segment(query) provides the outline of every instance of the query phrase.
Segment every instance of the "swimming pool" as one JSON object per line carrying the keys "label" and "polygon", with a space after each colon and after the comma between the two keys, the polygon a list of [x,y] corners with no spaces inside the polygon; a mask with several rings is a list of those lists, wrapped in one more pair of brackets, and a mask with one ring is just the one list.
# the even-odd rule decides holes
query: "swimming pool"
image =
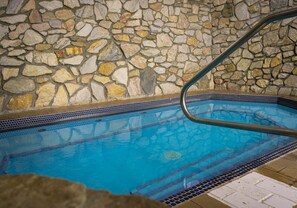
{"label": "swimming pool", "polygon": [[[297,143],[296,139],[286,137],[206,125],[194,123],[185,118],[178,104],[164,107],[142,111],[82,120],[71,121],[63,123],[0,133],[1,174],[35,173],[41,175],[63,178],[82,183],[90,188],[99,189],[106,189],[116,194],[141,194],[154,199],[163,200],[174,194],[181,192],[243,165],[283,148]],[[190,103],[189,108],[192,113],[201,117],[226,120],[297,129],[297,110],[279,105],[272,104],[210,100]]]}

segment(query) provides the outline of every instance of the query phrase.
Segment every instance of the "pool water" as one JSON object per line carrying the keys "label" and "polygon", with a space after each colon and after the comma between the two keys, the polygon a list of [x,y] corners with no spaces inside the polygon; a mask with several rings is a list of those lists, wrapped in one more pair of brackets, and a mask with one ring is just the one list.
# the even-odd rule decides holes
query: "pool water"
{"label": "pool water", "polygon": [[[1,169],[3,174],[35,173],[41,175],[62,178],[85,184],[89,188],[108,190],[116,194],[141,194],[151,198],[160,200],[239,166],[283,147],[297,142],[297,140],[289,137],[279,136],[194,123],[186,118],[178,105],[150,110],[69,122],[41,127],[0,133],[0,143]],[[192,113],[201,117],[273,126],[278,126],[297,129],[297,110],[274,104],[270,104],[212,100],[196,102],[189,104],[189,108]]]}

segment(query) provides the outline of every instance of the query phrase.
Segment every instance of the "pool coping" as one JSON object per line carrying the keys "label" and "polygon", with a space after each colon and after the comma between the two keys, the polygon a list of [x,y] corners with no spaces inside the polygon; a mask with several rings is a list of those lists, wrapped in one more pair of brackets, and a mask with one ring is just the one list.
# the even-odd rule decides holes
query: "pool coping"
{"label": "pool coping", "polygon": [[[81,110],[76,107],[76,110],[72,111],[60,112],[46,114],[42,115],[38,115],[38,110],[36,115],[22,116],[27,114],[25,112],[20,112],[18,117],[15,115],[10,118],[5,119],[5,115],[0,115],[0,133],[3,132],[16,130],[26,128],[30,128],[53,124],[69,121],[82,119],[89,118],[101,117],[119,114],[139,111],[151,109],[159,107],[164,107],[179,104],[179,99],[175,94],[164,99],[152,100],[152,96],[147,102],[145,99],[136,100],[136,102],[132,103],[129,102],[117,105],[108,105],[101,107],[95,107]],[[243,94],[239,94],[219,92],[215,92],[199,93],[194,95],[188,96],[187,102],[192,102],[210,100],[226,100],[248,102],[257,102],[279,104],[288,107],[292,108],[297,109],[297,98],[296,100],[291,97],[285,97],[265,95]]]}

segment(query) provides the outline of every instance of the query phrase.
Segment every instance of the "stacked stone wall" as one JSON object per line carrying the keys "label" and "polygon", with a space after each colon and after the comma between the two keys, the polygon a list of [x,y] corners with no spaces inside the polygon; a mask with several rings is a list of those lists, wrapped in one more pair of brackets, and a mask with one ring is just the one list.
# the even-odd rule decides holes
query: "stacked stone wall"
{"label": "stacked stone wall", "polygon": [[[212,59],[211,54],[212,39],[211,34],[210,7],[206,1],[152,0],[55,0],[48,1],[25,0],[0,0],[0,71],[0,112],[5,113],[13,111],[59,106],[65,106],[139,97],[178,93],[185,82]],[[209,88],[210,79],[206,77],[195,87]]]}
{"label": "stacked stone wall", "polygon": [[[224,90],[234,90],[261,94],[284,95],[297,96],[297,49],[296,45],[297,35],[297,18],[292,18],[273,23],[267,26],[257,34],[246,44],[236,51],[213,71],[213,77],[215,89]],[[297,1],[277,0],[268,1],[266,0],[249,0],[245,1],[239,0],[217,0],[213,2],[211,14],[212,14],[212,28],[213,42],[212,55],[215,57],[227,48],[232,43],[240,37],[256,22],[262,17],[272,12],[292,7],[297,5]]]}

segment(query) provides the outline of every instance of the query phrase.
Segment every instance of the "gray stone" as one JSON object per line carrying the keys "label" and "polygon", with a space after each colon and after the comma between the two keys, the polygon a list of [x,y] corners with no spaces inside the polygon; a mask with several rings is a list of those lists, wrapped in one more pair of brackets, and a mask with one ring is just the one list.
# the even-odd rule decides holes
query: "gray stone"
{"label": "gray stone", "polygon": [[268,46],[275,45],[279,42],[278,30],[274,31],[272,31],[265,34],[264,34],[263,38],[263,42],[264,46]]}
{"label": "gray stone", "polygon": [[96,71],[98,67],[96,63],[97,57],[98,56],[94,55],[92,56],[84,63],[80,69],[81,74],[88,74],[92,73]]}
{"label": "gray stone", "polygon": [[35,50],[34,55],[34,62],[37,63],[42,63],[46,64],[50,66],[58,66],[58,60],[56,54],[52,52],[53,53],[40,52],[36,52]]}
{"label": "gray stone", "polygon": [[240,20],[247,20],[251,17],[250,16],[248,9],[248,6],[243,2],[238,3],[235,7],[235,13],[236,17]]}
{"label": "gray stone", "polygon": [[265,47],[263,50],[263,51],[266,56],[270,56],[276,54],[280,52],[280,49],[277,47]]}
{"label": "gray stone", "polygon": [[187,37],[186,35],[179,35],[177,36],[176,36],[173,42],[176,43],[186,43]]}
{"label": "gray stone", "polygon": [[287,0],[271,0],[270,2],[270,6],[273,10],[275,9],[279,9],[286,8],[288,6],[288,2],[290,1]]}
{"label": "gray stone", "polygon": [[153,11],[150,9],[145,9],[147,10],[143,10],[143,19],[147,21],[153,21],[154,20]]}
{"label": "gray stone", "polygon": [[189,24],[190,25],[188,21],[186,16],[182,13],[181,12],[178,18],[177,27],[177,28],[184,29],[185,29],[189,28]]}
{"label": "gray stone", "polygon": [[291,75],[285,80],[284,84],[285,82],[285,86],[293,87],[296,88],[297,86],[297,76],[295,75]]}
{"label": "gray stone", "polygon": [[4,56],[0,58],[0,65],[3,66],[19,66],[24,64],[24,61],[23,61],[13,58],[5,56]]}
{"label": "gray stone", "polygon": [[77,35],[83,37],[87,37],[91,32],[93,28],[92,25],[87,23],[87,24],[84,25],[77,33]]}
{"label": "gray stone", "polygon": [[252,62],[251,60],[247,59],[241,59],[237,64],[237,70],[241,71],[245,71],[248,70]]}
{"label": "gray stone", "polygon": [[58,60],[63,64],[74,65],[80,65],[82,62],[84,58],[82,55],[76,55],[78,56],[74,56],[70,58],[62,59]]}
{"label": "gray stone", "polygon": [[212,46],[212,36],[205,33],[203,33],[203,38],[204,42],[207,47]]}
{"label": "gray stone", "polygon": [[9,92],[18,94],[21,93],[33,91],[35,89],[35,85],[33,80],[26,78],[25,78],[17,77],[19,78],[11,79],[3,85],[3,88],[4,90]]}
{"label": "gray stone", "polygon": [[148,0],[139,0],[140,4],[140,7],[144,9],[148,8]]}
{"label": "gray stone", "polygon": [[80,2],[80,4],[85,4],[94,5],[94,0],[79,0]]}
{"label": "gray stone", "polygon": [[24,44],[31,46],[38,44],[43,42],[43,37],[38,33],[33,30],[30,29],[25,32],[23,40]]}
{"label": "gray stone", "polygon": [[166,57],[162,56],[158,56],[154,58],[154,62],[157,63],[162,63],[166,61]]}
{"label": "gray stone", "polygon": [[7,34],[8,34],[9,31],[8,26],[2,25],[0,23],[0,40]]}
{"label": "gray stone", "polygon": [[49,44],[53,44],[57,42],[60,36],[58,35],[50,35],[46,37],[46,42]]}
{"label": "gray stone", "polygon": [[131,1],[126,1],[126,3],[124,5],[124,9],[132,13],[137,12],[135,11],[139,10],[140,4],[139,5],[139,0],[129,0]]}
{"label": "gray stone", "polygon": [[166,5],[173,5],[175,2],[175,0],[165,0],[162,2]]}
{"label": "gray stone", "polygon": [[94,14],[93,6],[87,5],[85,6],[84,6],[78,9],[77,10],[75,14],[76,14],[76,16],[83,18],[91,18],[95,15]]}
{"label": "gray stone", "polygon": [[73,9],[73,8],[81,6],[80,5],[78,1],[79,0],[64,0],[64,5],[68,7]]}
{"label": "gray stone", "polygon": [[17,14],[20,10],[21,9],[24,2],[24,0],[10,0],[7,6],[6,10],[6,14]]}
{"label": "gray stone", "polygon": [[291,73],[294,69],[294,63],[285,63],[282,67],[282,72],[289,73]]}
{"label": "gray stone", "polygon": [[177,60],[179,62],[184,62],[188,60],[188,55],[180,53],[179,55],[178,53]]}
{"label": "gray stone", "polygon": [[99,27],[95,27],[92,31],[90,35],[87,39],[89,41],[100,39],[110,39],[110,34],[108,30],[102,27],[98,26]]}
{"label": "gray stone", "polygon": [[63,38],[59,39],[56,43],[55,45],[54,43],[54,48],[57,49],[62,49],[66,47],[71,44],[71,40],[68,38]]}
{"label": "gray stone", "polygon": [[27,15],[21,14],[19,15],[10,16],[2,17],[0,18],[0,22],[5,22],[10,24],[14,24],[23,22],[27,19]]}
{"label": "gray stone", "polygon": [[13,50],[8,53],[8,56],[18,56],[26,53],[26,50],[22,49],[15,49],[17,50]]}
{"label": "gray stone", "polygon": [[141,95],[142,93],[141,94],[140,78],[138,77],[133,77],[131,78],[130,78],[128,87],[127,87],[130,97],[136,97]]}
{"label": "gray stone", "polygon": [[156,45],[154,41],[148,40],[144,40],[142,44],[144,45],[142,46],[149,47],[154,47],[152,48],[156,47]]}
{"label": "gray stone", "polygon": [[140,46],[136,44],[124,43],[122,43],[121,46],[122,51],[123,51],[126,58],[129,58],[133,56],[139,51],[140,51]]}
{"label": "gray stone", "polygon": [[234,14],[234,8],[233,4],[229,3],[228,3],[226,4],[225,4],[223,9],[222,12],[223,17],[228,18],[233,16]]}
{"label": "gray stone", "polygon": [[115,71],[112,75],[112,79],[116,81],[116,83],[124,84],[126,87],[128,83],[128,69],[123,67],[124,68],[120,68]]}
{"label": "gray stone", "polygon": [[295,28],[291,27],[290,27],[288,35],[291,40],[295,42],[297,42],[297,30]]}
{"label": "gray stone", "polygon": [[40,76],[50,74],[52,74],[52,70],[51,70],[47,67],[46,66],[42,66],[36,65],[26,64],[24,69],[22,73],[22,75],[32,77]]}
{"label": "gray stone", "polygon": [[95,13],[96,20],[104,20],[106,17],[108,11],[107,10],[106,6],[102,4],[98,3],[95,3],[94,9],[94,13]]}
{"label": "gray stone", "polygon": [[180,92],[180,88],[175,85],[176,84],[170,83],[161,83],[160,86],[163,92],[163,94],[167,94],[165,95],[170,94],[178,93]]}
{"label": "gray stone", "polygon": [[120,1],[116,0],[109,0],[107,1],[106,2],[107,6],[110,13],[121,13],[122,5],[122,3]]}
{"label": "gray stone", "polygon": [[150,48],[152,49],[142,50],[141,49],[140,53],[148,57],[153,57],[160,54],[160,50],[155,48]]}
{"label": "gray stone", "polygon": [[97,101],[105,101],[106,99],[106,92],[104,86],[103,86],[100,84],[94,81],[92,82],[91,83],[91,87],[93,95]]}
{"label": "gray stone", "polygon": [[91,94],[88,88],[86,87],[80,90],[74,95],[70,98],[70,103],[73,104],[83,104],[90,103],[91,99]]}
{"label": "gray stone", "polygon": [[111,43],[101,50],[101,51],[98,56],[98,60],[112,61],[121,59],[123,56],[122,52],[121,51],[118,46],[116,46],[113,42]]}
{"label": "gray stone", "polygon": [[150,95],[154,93],[155,86],[156,82],[156,76],[155,71],[149,68],[144,70],[143,70],[140,75],[141,82],[141,87],[144,92],[146,95]]}
{"label": "gray stone", "polygon": [[55,0],[51,0],[53,1],[43,1],[39,3],[39,5],[50,11],[52,11],[63,7],[63,3],[61,1]]}

